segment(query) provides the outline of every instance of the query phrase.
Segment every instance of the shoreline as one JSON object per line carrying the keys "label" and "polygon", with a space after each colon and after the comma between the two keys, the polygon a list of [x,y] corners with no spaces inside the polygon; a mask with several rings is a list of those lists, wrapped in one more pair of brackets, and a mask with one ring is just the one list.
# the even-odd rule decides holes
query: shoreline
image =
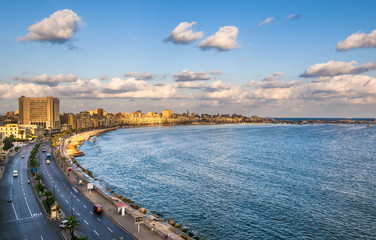
{"label": "shoreline", "polygon": [[[158,233],[162,239],[168,237],[168,239],[179,240],[194,240],[190,235],[186,234],[186,229],[175,223],[172,219],[166,220],[161,219],[149,212],[144,208],[137,205],[134,201],[116,193],[104,184],[101,186],[94,185],[94,189],[106,199],[113,202],[115,207],[117,202],[123,204],[126,213],[134,218],[137,217],[142,216],[144,220],[143,224],[147,226],[151,232]],[[93,176],[92,172],[82,167],[74,157],[85,156],[82,152],[77,149],[84,141],[88,141],[91,137],[98,136],[104,133],[118,129],[119,128],[113,128],[109,129],[105,129],[93,130],[76,134],[65,139],[70,143],[65,146],[64,147],[63,151],[69,161],[70,159],[74,170],[80,172],[86,182],[91,182],[98,179]],[[106,189],[102,189],[103,186]],[[87,175],[86,177],[83,173]],[[129,127],[133,128],[134,126]]]}

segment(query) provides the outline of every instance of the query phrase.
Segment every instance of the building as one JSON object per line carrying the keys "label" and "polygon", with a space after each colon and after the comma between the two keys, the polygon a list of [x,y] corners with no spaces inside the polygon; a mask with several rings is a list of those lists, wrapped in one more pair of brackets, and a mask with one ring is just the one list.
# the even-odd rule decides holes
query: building
{"label": "building", "polygon": [[26,139],[30,132],[29,133],[29,128],[19,128],[19,125],[17,124],[7,124],[4,126],[0,126],[0,133],[3,133],[5,138],[8,137],[10,137],[12,135],[17,139]]}
{"label": "building", "polygon": [[171,110],[166,110],[166,109],[162,111],[162,118],[171,118],[173,113]]}
{"label": "building", "polygon": [[60,129],[60,124],[59,99],[55,98],[51,96],[45,97],[27,97],[21,96],[19,99],[19,121],[20,125],[35,125],[40,126],[46,129]]}
{"label": "building", "polygon": [[[5,138],[5,134],[2,132],[0,132],[0,152],[4,151],[3,150],[4,144],[4,142],[3,142]],[[0,159],[3,159],[1,157],[3,156],[0,156]]]}
{"label": "building", "polygon": [[27,132],[33,137],[43,137],[44,135],[44,129],[42,127],[35,125],[19,125],[20,130],[25,129],[23,130],[28,129]]}

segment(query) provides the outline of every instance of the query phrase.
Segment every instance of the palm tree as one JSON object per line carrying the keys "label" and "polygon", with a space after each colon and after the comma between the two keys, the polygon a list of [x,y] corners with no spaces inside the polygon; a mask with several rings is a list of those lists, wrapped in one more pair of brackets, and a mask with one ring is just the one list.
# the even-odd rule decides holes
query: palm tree
{"label": "palm tree", "polygon": [[65,229],[69,229],[71,234],[71,239],[74,239],[74,228],[80,225],[80,221],[76,220],[75,215],[71,215],[73,216],[69,216],[67,220],[68,220],[68,221],[65,226]]}

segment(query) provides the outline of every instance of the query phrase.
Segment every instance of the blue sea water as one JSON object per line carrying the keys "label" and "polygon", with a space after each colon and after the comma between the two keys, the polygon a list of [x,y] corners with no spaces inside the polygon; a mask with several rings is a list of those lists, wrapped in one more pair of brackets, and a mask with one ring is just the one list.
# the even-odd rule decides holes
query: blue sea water
{"label": "blue sea water", "polygon": [[107,186],[163,218],[173,219],[182,226],[186,226],[201,239],[376,239],[376,127],[367,127],[363,125],[230,125],[129,128],[108,132],[95,139],[84,143],[80,148],[86,155],[76,159]]}

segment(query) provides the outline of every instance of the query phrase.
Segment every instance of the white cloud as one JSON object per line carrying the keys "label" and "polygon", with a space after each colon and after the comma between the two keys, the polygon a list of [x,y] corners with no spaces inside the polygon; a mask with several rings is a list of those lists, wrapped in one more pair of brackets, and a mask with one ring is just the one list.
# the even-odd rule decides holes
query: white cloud
{"label": "white cloud", "polygon": [[53,76],[50,76],[46,74],[43,74],[43,75],[31,77],[16,77],[13,79],[29,83],[33,83],[38,84],[52,86],[56,86],[60,83],[67,82],[76,82],[78,79],[78,77],[73,74],[69,74],[67,75],[61,74]]}
{"label": "white cloud", "polygon": [[337,50],[342,51],[349,50],[355,48],[367,48],[376,47],[376,30],[373,30],[372,32],[368,34],[360,32],[355,33],[351,35],[343,41],[340,41],[337,45]]}
{"label": "white cloud", "polygon": [[310,98],[321,99],[346,97],[347,98],[359,98],[376,97],[376,78],[370,76],[364,75],[339,75],[341,76],[328,77],[324,77],[318,78],[305,86],[305,90],[302,93],[302,98]]}
{"label": "white cloud", "polygon": [[134,78],[136,80],[153,80],[154,78],[156,76],[150,73],[146,73],[132,72],[128,72],[130,73],[126,73],[122,76]]}
{"label": "white cloud", "polygon": [[197,32],[193,32],[193,30],[191,29],[193,25],[197,24],[197,22],[191,22],[193,23],[185,22],[181,22],[170,34],[167,38],[166,41],[171,41],[175,43],[187,44],[197,40],[203,37],[204,33],[201,31]]}
{"label": "white cloud", "polygon": [[359,63],[355,62],[357,61],[352,61],[348,63],[347,62],[337,61],[330,61],[326,63],[321,63],[315,64],[306,69],[304,73],[299,76],[302,77],[313,77],[328,76],[332,76],[348,74],[357,74],[369,71],[374,70],[376,69],[376,64],[371,62],[358,66],[353,66]]}
{"label": "white cloud", "polygon": [[148,99],[173,98],[175,98],[177,89],[173,85],[169,84],[159,85],[152,85],[145,81],[136,80],[132,78],[126,80],[122,80],[118,78],[114,78],[107,84],[102,86],[102,92],[98,96],[101,98],[113,98],[111,97],[120,98],[125,98]]}
{"label": "white cloud", "polygon": [[211,76],[206,73],[207,72],[201,71],[194,72],[187,70],[185,70],[180,73],[173,75],[173,77],[176,82],[193,81],[211,80],[212,78]]}
{"label": "white cloud", "polygon": [[16,41],[38,41],[56,43],[64,43],[68,41],[72,38],[74,34],[79,28],[79,26],[82,22],[80,17],[75,13],[72,10],[66,9],[54,12],[49,18],[45,18],[39,22],[29,27],[29,33],[22,37],[18,37]]}
{"label": "white cloud", "polygon": [[266,25],[267,25],[272,21],[274,20],[274,17],[269,17],[267,18],[263,21],[258,24],[258,26],[261,26],[259,27]]}
{"label": "white cloud", "polygon": [[238,28],[234,26],[224,26],[219,29],[219,31],[205,39],[201,41],[198,45],[201,49],[206,50],[211,48],[215,48],[219,51],[226,51],[234,48],[238,48],[241,46],[237,43],[236,39],[238,34]]}

